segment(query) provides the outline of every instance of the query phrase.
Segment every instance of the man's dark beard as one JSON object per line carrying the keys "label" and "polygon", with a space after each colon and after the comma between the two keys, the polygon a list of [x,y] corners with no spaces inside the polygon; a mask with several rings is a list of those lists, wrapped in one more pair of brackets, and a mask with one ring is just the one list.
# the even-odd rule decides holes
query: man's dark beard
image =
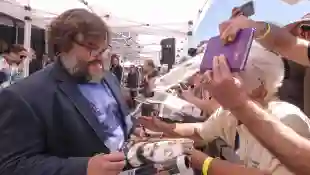
{"label": "man's dark beard", "polygon": [[75,79],[78,84],[85,84],[89,82],[89,76],[87,72],[83,72],[79,70],[78,71],[71,73],[71,76]]}
{"label": "man's dark beard", "polygon": [[99,64],[97,63],[102,61],[100,60],[95,60],[88,62],[78,60],[76,63],[69,71],[71,75],[76,81],[79,84],[83,84],[95,81],[93,80],[97,78],[92,75],[90,74],[89,70],[89,66],[92,64]]}
{"label": "man's dark beard", "polygon": [[79,62],[77,63],[73,66],[71,67],[67,67],[68,72],[75,80],[78,84],[83,84],[88,82],[89,76],[87,64],[83,63],[80,62],[79,64]]}

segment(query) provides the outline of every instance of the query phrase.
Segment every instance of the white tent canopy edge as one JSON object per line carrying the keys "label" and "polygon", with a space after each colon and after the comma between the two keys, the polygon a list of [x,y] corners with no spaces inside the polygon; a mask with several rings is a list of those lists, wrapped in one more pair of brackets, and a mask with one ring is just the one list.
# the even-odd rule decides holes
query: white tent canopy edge
{"label": "white tent canopy edge", "polygon": [[[161,39],[165,37],[175,37],[179,39],[190,41],[186,35],[189,28],[187,23],[191,19],[195,22],[198,18],[200,13],[206,9],[206,0],[196,0],[193,5],[193,2],[170,0],[172,1],[168,3],[162,0],[163,5],[158,5],[162,2],[154,1],[148,1],[148,3],[140,0],[130,1],[132,5],[133,7],[142,6],[137,9],[133,8],[129,12],[124,6],[128,8],[131,5],[126,5],[129,1],[121,0],[117,0],[113,3],[94,0],[90,0],[88,4],[92,4],[87,7],[78,0],[57,0],[53,1],[35,0],[28,1],[22,0],[15,1],[13,0],[0,0],[1,12],[26,22],[25,26],[34,25],[41,28],[45,28],[48,23],[57,15],[66,10],[72,8],[84,8],[89,9],[90,6],[96,8],[90,8],[101,16],[103,16],[115,33],[127,32],[139,34],[138,35],[137,45],[148,46],[158,43],[159,38]],[[154,45],[153,49],[144,49],[149,47],[144,47],[138,52],[142,55],[145,55],[151,52],[159,52],[158,46]],[[155,42],[149,41],[151,37],[138,37],[143,35],[148,36],[152,35],[157,41]],[[25,37],[30,38],[30,30],[25,29]],[[29,16],[31,19],[31,23],[29,25],[25,20],[25,16]],[[25,45],[28,49],[30,46],[30,41],[25,38]],[[160,15],[149,13],[147,12],[151,10],[153,12],[157,10]],[[186,47],[189,43],[184,42],[178,47]],[[29,3],[32,11],[27,11],[24,6],[28,6]],[[145,9],[138,13],[140,8]],[[117,5],[118,2],[124,5]],[[155,55],[159,55],[159,53],[155,53]],[[203,9],[200,8],[204,5]],[[149,38],[146,41],[145,38]]]}

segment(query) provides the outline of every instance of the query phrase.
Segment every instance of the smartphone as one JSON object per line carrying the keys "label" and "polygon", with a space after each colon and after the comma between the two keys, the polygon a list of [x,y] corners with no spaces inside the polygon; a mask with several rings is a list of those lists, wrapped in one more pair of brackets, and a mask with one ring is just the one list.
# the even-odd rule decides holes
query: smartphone
{"label": "smartphone", "polygon": [[179,95],[181,95],[184,89],[183,88],[181,84],[178,84],[178,86],[177,91]]}
{"label": "smartphone", "polygon": [[188,88],[188,86],[184,83],[179,83],[180,88],[183,90],[187,90]]}
{"label": "smartphone", "polygon": [[250,1],[246,3],[241,6],[240,5],[240,10],[244,16],[249,17],[255,14],[254,3],[253,1]]}
{"label": "smartphone", "polygon": [[204,54],[202,61],[200,65],[200,72],[203,73],[207,70],[212,70],[213,68],[213,58],[216,56],[224,55],[226,58],[229,66],[232,72],[238,72],[243,71],[246,65],[247,60],[254,37],[254,29],[250,28],[246,29],[244,29],[239,31],[234,41],[225,45],[223,44],[221,38],[220,40],[220,36],[212,37],[209,41]]}

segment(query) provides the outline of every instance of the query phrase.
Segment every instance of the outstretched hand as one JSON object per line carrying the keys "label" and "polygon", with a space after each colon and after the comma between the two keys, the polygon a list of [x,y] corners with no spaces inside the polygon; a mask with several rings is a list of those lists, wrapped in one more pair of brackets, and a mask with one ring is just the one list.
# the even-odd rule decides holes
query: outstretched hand
{"label": "outstretched hand", "polygon": [[226,59],[224,55],[221,55],[217,57],[214,57],[213,62],[213,70],[211,71],[207,71],[204,75],[203,80],[204,86],[208,91],[216,100],[221,106],[227,109],[232,109],[238,107],[242,105],[247,101],[248,97],[245,90],[244,90],[242,86],[241,79],[237,77],[238,76],[232,74],[228,65]]}
{"label": "outstretched hand", "polygon": [[152,131],[157,132],[161,132],[160,124],[163,122],[156,117],[148,116],[141,116],[143,117],[139,117],[137,121],[138,121],[138,124],[142,125],[146,128]]}

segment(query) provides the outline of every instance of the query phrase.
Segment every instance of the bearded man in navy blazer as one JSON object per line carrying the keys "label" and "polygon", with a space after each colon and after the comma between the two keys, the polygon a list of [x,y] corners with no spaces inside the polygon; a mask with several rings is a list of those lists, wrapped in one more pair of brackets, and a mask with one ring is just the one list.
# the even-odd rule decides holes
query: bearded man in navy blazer
{"label": "bearded man in navy blazer", "polygon": [[109,44],[109,30],[105,22],[98,16],[83,9],[73,9],[65,12],[52,21],[48,31],[49,42],[60,52],[57,61],[38,72],[1,91],[0,98],[0,175],[116,175],[123,170],[125,163],[124,153],[119,152],[129,136],[133,127],[132,119],[126,117],[129,112],[122,96],[118,80],[108,71],[110,60],[105,54]]}

